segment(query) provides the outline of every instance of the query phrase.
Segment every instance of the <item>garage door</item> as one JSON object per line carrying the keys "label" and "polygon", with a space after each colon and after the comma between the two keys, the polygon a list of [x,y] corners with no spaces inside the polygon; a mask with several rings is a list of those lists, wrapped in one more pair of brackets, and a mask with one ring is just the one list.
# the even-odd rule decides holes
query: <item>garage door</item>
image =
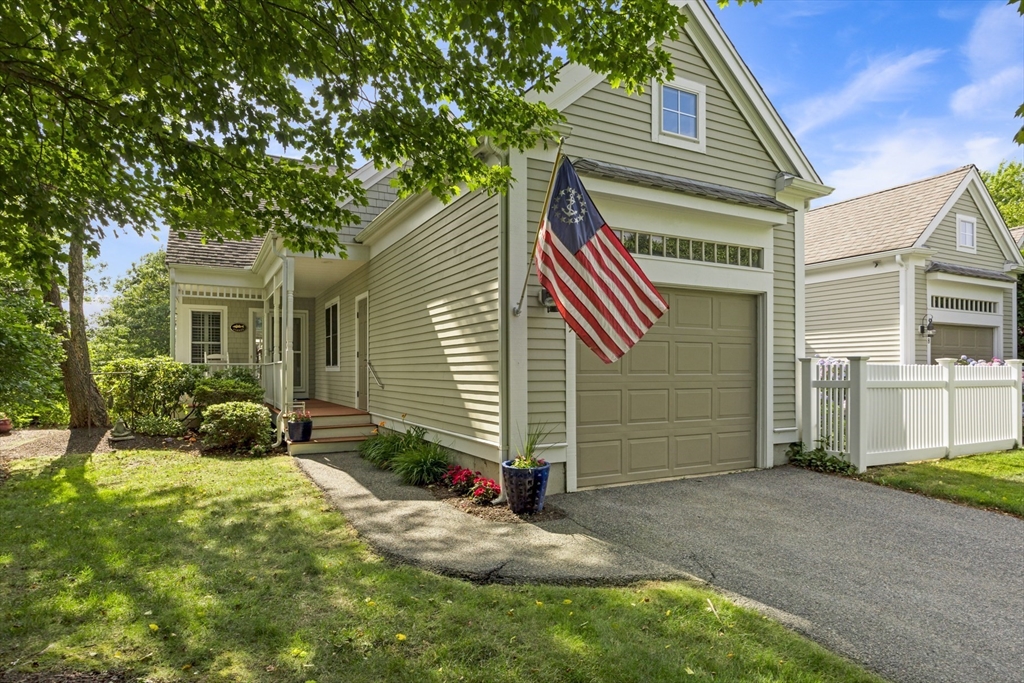
{"label": "garage door", "polygon": [[976,360],[991,360],[994,353],[994,328],[951,325],[935,325],[935,334],[932,340],[932,358],[959,358],[963,355]]}
{"label": "garage door", "polygon": [[659,288],[671,309],[625,357],[607,366],[580,342],[577,351],[577,478],[580,486],[631,482],[682,475],[720,472],[756,466],[757,404],[757,300],[754,296],[691,290]]}

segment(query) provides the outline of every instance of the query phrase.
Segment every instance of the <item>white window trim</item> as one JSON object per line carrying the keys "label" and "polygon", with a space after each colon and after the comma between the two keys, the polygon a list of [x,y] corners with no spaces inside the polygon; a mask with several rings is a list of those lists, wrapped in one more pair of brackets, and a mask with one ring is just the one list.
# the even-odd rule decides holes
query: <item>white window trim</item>
{"label": "white window trim", "polygon": [[326,316],[326,311],[333,306],[337,306],[338,314],[338,333],[335,338],[335,356],[337,361],[337,365],[326,365],[326,357],[325,360],[325,370],[331,372],[339,372],[341,368],[340,347],[341,328],[340,319],[340,297],[335,297],[324,304],[325,334],[325,355],[326,353],[326,339],[327,335]]}
{"label": "white window trim", "polygon": [[176,361],[191,364],[191,312],[221,312],[221,326],[222,354],[226,359],[230,360],[228,348],[228,307],[224,306],[201,304],[178,304],[176,308],[177,325],[176,330]]}
{"label": "white window trim", "polygon": [[[356,296],[353,301],[353,307],[352,318],[354,327],[353,331],[354,347],[355,351],[354,356],[354,372],[353,374],[354,382],[352,390],[353,406],[359,406],[359,398],[358,394],[360,371],[360,355],[365,351],[361,348],[359,336],[359,330],[360,324],[358,318],[359,302],[365,299],[367,302],[367,319],[365,322],[367,337],[367,341],[369,338],[369,315],[368,290]],[[366,408],[368,412],[370,407],[369,400],[369,390],[370,378],[366,369],[367,377],[366,376],[367,395]]]}
{"label": "white window trim", "polygon": [[[657,143],[706,154],[706,85],[680,78],[662,84],[652,80],[652,108],[651,112],[652,130],[652,141]],[[663,86],[671,87],[697,95],[697,131],[698,137],[696,139],[662,131],[662,100]]]}
{"label": "white window trim", "polygon": [[[956,214],[956,239],[957,251],[975,254],[977,253],[978,231],[978,221],[976,217],[968,215]],[[965,245],[961,243],[961,221],[971,223],[973,227],[973,231],[974,245]]]}

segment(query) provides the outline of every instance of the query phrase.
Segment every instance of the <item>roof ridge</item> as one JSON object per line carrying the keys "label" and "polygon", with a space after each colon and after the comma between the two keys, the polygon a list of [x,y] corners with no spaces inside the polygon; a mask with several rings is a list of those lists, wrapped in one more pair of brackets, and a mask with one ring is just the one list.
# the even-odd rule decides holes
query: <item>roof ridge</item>
{"label": "roof ridge", "polygon": [[959,172],[974,168],[974,164],[968,164],[949,171],[917,180],[908,182],[898,185],[843,200],[810,210],[808,214],[836,207],[848,203],[864,199],[896,190],[918,184],[935,180]]}

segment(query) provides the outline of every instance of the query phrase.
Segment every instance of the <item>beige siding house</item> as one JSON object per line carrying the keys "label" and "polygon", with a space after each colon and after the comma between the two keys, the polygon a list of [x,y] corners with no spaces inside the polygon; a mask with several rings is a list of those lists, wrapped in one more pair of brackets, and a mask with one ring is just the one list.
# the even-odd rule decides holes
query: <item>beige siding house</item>
{"label": "beige siding house", "polygon": [[1016,358],[1016,275],[1024,269],[1019,246],[996,209],[976,167],[968,165],[937,176],[809,211],[806,218],[806,352],[821,356],[868,356],[874,363],[931,364],[936,358],[966,356],[979,360]]}
{"label": "beige siding house", "polygon": [[[399,429],[418,424],[465,461],[497,477],[499,462],[513,455],[531,428],[544,427],[554,491],[780,464],[786,445],[797,439],[796,365],[804,350],[804,220],[810,200],[829,193],[703,1],[679,0],[688,20],[679,40],[670,45],[676,80],[631,97],[584,67],[568,65],[553,93],[531,94],[565,114],[565,148],[601,213],[670,304],[670,312],[621,361],[604,366],[541,301],[539,284],[528,263],[555,154],[553,146],[520,153],[482,147],[489,162],[510,164],[516,182],[503,198],[468,191],[447,206],[426,194],[395,200],[388,169],[357,172],[374,200],[361,225],[344,233],[347,259],[287,253],[272,235],[261,244],[241,245],[248,257],[216,263],[228,245],[197,245],[194,237],[167,245],[175,306],[176,358],[198,362],[226,336],[227,362],[261,363],[269,402],[286,406],[297,400],[341,406]],[[342,448],[341,436],[318,439],[325,450]],[[525,306],[514,312],[524,278],[529,283]],[[296,356],[298,329],[310,335]]]}

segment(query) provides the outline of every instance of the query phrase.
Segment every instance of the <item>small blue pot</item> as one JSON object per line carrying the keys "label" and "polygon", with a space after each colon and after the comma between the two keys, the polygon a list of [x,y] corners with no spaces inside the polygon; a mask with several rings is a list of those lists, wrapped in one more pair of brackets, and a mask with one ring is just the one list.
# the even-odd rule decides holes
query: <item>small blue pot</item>
{"label": "small blue pot", "polygon": [[517,514],[533,514],[543,510],[548,479],[550,471],[550,464],[535,468],[516,468],[511,466],[511,461],[504,461],[501,466],[503,478],[503,485],[511,510]]}
{"label": "small blue pot", "polygon": [[311,439],[313,423],[310,421],[306,422],[288,422],[288,430],[289,440],[294,443],[307,442]]}

